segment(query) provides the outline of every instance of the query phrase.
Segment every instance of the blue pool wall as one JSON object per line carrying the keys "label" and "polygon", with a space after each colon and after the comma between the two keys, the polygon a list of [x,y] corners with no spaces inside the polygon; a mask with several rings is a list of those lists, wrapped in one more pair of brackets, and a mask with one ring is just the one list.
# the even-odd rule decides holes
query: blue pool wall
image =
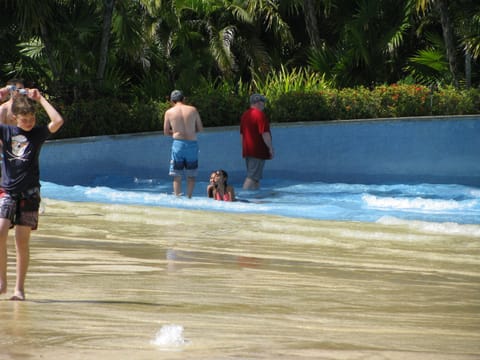
{"label": "blue pool wall", "polygon": [[[304,182],[315,181],[333,183],[386,184],[399,183],[450,183],[480,186],[480,115],[462,116],[338,121],[278,124],[271,124],[275,154],[275,158],[266,162],[263,179],[283,179]],[[41,180],[67,185],[91,185],[105,177],[133,177],[172,180],[168,175],[171,139],[161,132],[55,140],[48,141],[43,147],[41,155]],[[221,168],[228,171],[231,183],[242,183],[245,173],[238,126],[217,128],[206,128],[198,137],[200,150],[198,177],[207,182],[210,171]]]}

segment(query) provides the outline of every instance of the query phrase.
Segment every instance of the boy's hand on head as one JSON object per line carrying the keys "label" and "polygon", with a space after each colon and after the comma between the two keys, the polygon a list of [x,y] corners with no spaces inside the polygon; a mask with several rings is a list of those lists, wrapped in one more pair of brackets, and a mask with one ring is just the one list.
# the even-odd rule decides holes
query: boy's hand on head
{"label": "boy's hand on head", "polygon": [[42,96],[39,90],[37,89],[28,89],[28,94],[27,96],[32,99],[36,101],[38,101],[40,100]]}
{"label": "boy's hand on head", "polygon": [[7,87],[4,87],[0,88],[0,99],[2,99],[6,97],[10,92],[8,88]]}

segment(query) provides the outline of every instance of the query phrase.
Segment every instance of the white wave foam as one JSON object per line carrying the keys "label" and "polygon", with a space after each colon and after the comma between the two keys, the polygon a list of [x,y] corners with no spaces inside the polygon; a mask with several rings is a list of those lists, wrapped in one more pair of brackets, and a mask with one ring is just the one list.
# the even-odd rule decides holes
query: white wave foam
{"label": "white wave foam", "polygon": [[232,211],[245,212],[252,211],[252,206],[257,211],[268,211],[270,208],[254,201],[239,201],[231,202],[215,201],[209,198],[196,196],[190,199],[184,196],[177,197],[172,194],[164,193],[155,193],[135,191],[116,190],[106,187],[94,187],[90,188],[84,188],[84,194],[93,201],[116,202],[131,204],[137,204],[161,206],[170,206],[195,209],[203,209],[217,211]]}
{"label": "white wave foam", "polygon": [[473,200],[463,202],[459,202],[455,200],[427,199],[418,197],[414,198],[403,198],[383,197],[379,197],[372,195],[365,195],[361,198],[368,206],[378,208],[385,208],[417,210],[430,211],[456,210],[475,207],[477,201]]}
{"label": "white wave foam", "polygon": [[[453,185],[419,185],[415,186],[399,185],[373,185],[327,184],[313,183],[288,185],[288,181],[280,185],[286,185],[279,188],[267,188],[259,193],[238,190],[239,202],[229,202],[214,201],[206,197],[203,191],[198,190],[191,200],[184,196],[178,198],[172,194],[170,183],[144,189],[118,189],[102,186],[89,187],[77,185],[65,186],[44,182],[42,186],[42,192],[46,198],[61,199],[69,201],[85,201],[105,203],[172,207],[176,208],[228,212],[255,213],[263,213],[294,217],[321,219],[334,219],[372,222],[379,217],[378,213],[388,213],[393,216],[403,217],[407,213],[409,218],[425,221],[452,221],[460,223],[479,223],[480,205],[480,189]],[[420,194],[432,194],[431,196]]]}
{"label": "white wave foam", "polygon": [[164,347],[177,347],[183,345],[188,342],[184,338],[183,332],[184,330],[183,326],[179,325],[172,324],[168,325],[164,325],[157,333],[154,340],[153,339],[151,344]]}
{"label": "white wave foam", "polygon": [[480,198],[480,189],[471,189],[469,193],[470,193],[471,196],[478,197]]}
{"label": "white wave foam", "polygon": [[397,225],[406,226],[410,229],[427,233],[432,234],[453,235],[457,236],[480,237],[480,225],[464,224],[460,224],[452,222],[445,222],[441,223],[412,220],[406,220],[388,216],[383,216],[375,222],[377,223],[387,225]]}

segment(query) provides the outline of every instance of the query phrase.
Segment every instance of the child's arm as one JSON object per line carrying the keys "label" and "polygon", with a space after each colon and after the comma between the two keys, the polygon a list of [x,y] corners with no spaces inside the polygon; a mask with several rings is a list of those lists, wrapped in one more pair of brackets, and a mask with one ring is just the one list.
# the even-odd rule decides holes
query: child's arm
{"label": "child's arm", "polygon": [[37,89],[30,89],[28,92],[28,96],[33,99],[40,103],[46,112],[50,119],[50,123],[48,124],[49,132],[53,133],[57,132],[60,128],[63,125],[64,121],[62,117],[58,112],[41,94]]}
{"label": "child's arm", "polygon": [[230,199],[232,199],[229,201],[236,201],[235,195],[235,191],[233,186],[229,186]]}
{"label": "child's arm", "polygon": [[1,88],[0,89],[0,101],[2,101],[8,96],[10,92],[8,88],[6,86]]}
{"label": "child's arm", "polygon": [[207,187],[207,197],[212,198],[213,196],[214,189],[214,185],[210,184]]}
{"label": "child's arm", "polygon": [[169,136],[173,135],[173,133],[170,121],[169,111],[168,110],[165,112],[164,119],[164,134],[165,136]]}

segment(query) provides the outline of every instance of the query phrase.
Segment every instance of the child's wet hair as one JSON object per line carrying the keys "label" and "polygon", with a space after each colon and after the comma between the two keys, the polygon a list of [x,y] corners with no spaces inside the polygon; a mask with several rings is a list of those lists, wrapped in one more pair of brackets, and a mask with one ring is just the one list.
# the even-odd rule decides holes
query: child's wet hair
{"label": "child's wet hair", "polygon": [[222,175],[224,179],[224,185],[225,187],[229,184],[227,184],[228,174],[225,170],[221,169],[217,170],[214,172],[218,175]]}
{"label": "child's wet hair", "polygon": [[224,178],[228,178],[228,174],[225,170],[221,169],[218,170],[214,172],[218,175],[220,175],[221,172],[221,174]]}
{"label": "child's wet hair", "polygon": [[35,114],[37,107],[37,103],[33,100],[29,98],[26,96],[18,96],[13,99],[12,108],[12,113],[15,115],[22,115]]}

